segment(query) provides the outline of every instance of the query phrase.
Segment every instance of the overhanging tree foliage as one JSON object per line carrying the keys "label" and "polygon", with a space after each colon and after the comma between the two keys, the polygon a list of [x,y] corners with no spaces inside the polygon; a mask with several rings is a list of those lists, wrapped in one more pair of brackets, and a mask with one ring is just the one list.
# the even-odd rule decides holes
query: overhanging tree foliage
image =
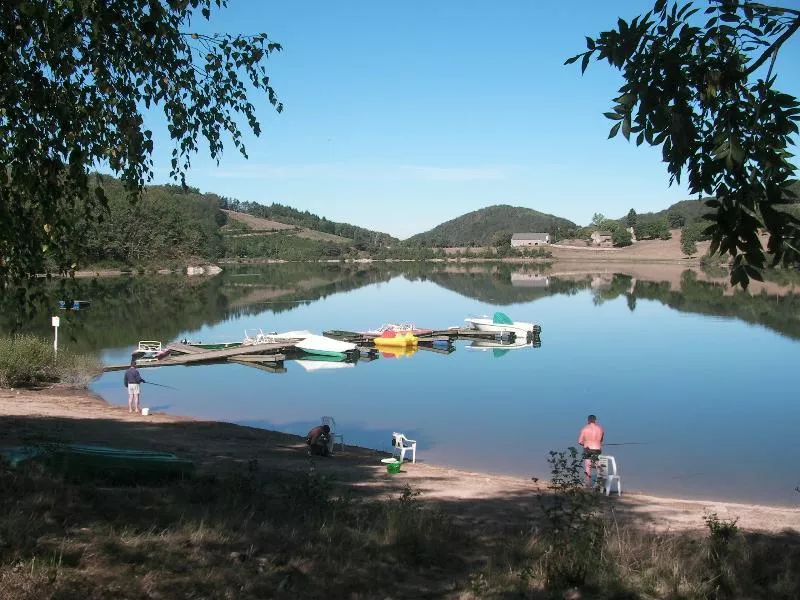
{"label": "overhanging tree foliage", "polygon": [[652,10],[627,22],[619,18],[616,29],[601,32],[597,38],[586,37],[588,50],[567,60],[566,65],[580,60],[584,72],[592,58],[605,61],[622,72],[625,82],[608,117],[615,122],[608,137],[622,133],[627,140],[633,135],[637,144],[660,146],[672,184],[685,176],[691,193],[712,198],[707,200],[711,253],[730,254],[733,258],[732,283],[747,286],[751,277],[759,280],[767,259],[757,234],[763,227],[769,234],[768,252],[772,254],[772,264],[792,264],[800,260],[800,220],[784,210],[796,197],[789,188],[795,172],[790,153],[791,135],[797,135],[800,105],[795,97],[777,90],[773,69],[780,47],[800,28],[800,11],[743,0],[710,0],[699,9],[693,2],[682,3],[657,0]]}
{"label": "overhanging tree foliage", "polygon": [[91,180],[90,171],[97,168],[109,169],[120,177],[133,198],[152,177],[153,134],[144,127],[143,110],[155,105],[163,110],[172,140],[171,177],[184,183],[191,156],[199,149],[199,138],[205,138],[211,158],[220,159],[225,135],[247,157],[237,116],[242,116],[256,136],[261,132],[250,97],[254,92],[282,111],[266,70],[267,57],[282,48],[263,34],[248,36],[223,34],[205,35],[184,31],[194,17],[210,18],[211,10],[227,6],[227,0],[4,0],[0,5],[0,177],[0,289],[33,274],[55,269],[64,272],[73,268],[81,255],[86,227],[103,216],[107,202],[101,186]]}

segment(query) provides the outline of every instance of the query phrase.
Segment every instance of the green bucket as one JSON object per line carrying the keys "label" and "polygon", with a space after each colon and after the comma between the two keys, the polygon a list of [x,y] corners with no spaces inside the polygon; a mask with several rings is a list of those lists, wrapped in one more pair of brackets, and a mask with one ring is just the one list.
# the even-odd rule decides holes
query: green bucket
{"label": "green bucket", "polygon": [[387,472],[391,474],[395,474],[400,473],[401,468],[401,464],[400,462],[397,462],[393,463],[388,463],[387,466]]}

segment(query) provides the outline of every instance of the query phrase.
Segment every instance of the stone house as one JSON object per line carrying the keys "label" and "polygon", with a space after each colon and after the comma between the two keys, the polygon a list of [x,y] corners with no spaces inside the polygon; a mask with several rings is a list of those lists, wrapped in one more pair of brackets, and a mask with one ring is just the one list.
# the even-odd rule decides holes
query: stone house
{"label": "stone house", "polygon": [[591,236],[592,243],[596,245],[607,244],[612,244],[612,231],[599,230],[592,233]]}
{"label": "stone house", "polygon": [[523,247],[545,245],[550,243],[550,233],[513,233],[511,240],[511,247]]}

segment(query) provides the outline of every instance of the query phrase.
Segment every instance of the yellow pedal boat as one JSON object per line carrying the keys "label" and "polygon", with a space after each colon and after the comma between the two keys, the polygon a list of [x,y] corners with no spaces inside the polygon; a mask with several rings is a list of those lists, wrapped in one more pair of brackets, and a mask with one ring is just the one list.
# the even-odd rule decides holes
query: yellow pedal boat
{"label": "yellow pedal boat", "polygon": [[399,333],[391,331],[384,331],[381,336],[373,338],[373,342],[376,346],[383,347],[404,347],[418,344],[418,337],[409,333]]}

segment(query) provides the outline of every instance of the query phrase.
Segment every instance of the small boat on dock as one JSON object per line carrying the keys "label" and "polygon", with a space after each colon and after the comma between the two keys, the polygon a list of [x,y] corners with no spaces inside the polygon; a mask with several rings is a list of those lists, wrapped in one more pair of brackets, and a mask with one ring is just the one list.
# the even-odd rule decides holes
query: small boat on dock
{"label": "small boat on dock", "polygon": [[400,334],[409,334],[417,336],[424,335],[430,335],[435,330],[417,327],[413,324],[409,324],[403,323],[399,324],[393,323],[387,323],[374,330],[359,332],[366,337],[377,337],[388,331]]}
{"label": "small boat on dock", "polygon": [[418,344],[420,338],[410,333],[398,333],[390,330],[386,330],[381,335],[376,337],[372,340],[375,345],[379,347],[390,347],[394,348],[399,347],[414,346]]}
{"label": "small boat on dock", "polygon": [[188,345],[192,347],[204,350],[217,350],[240,347],[244,344],[241,342],[230,342],[212,343],[190,342],[184,342]]}
{"label": "small boat on dock", "polygon": [[137,347],[131,354],[132,358],[139,362],[146,361],[155,361],[164,358],[170,354],[170,350],[163,348],[161,341],[149,340],[143,340],[138,343]]}
{"label": "small boat on dock", "polygon": [[514,321],[503,312],[495,312],[493,316],[469,317],[464,320],[474,329],[480,331],[500,333],[512,333],[525,338],[541,331],[541,326],[537,324],[528,322]]}
{"label": "small boat on dock", "polygon": [[358,345],[351,343],[333,339],[304,330],[299,330],[274,334],[268,337],[273,343],[278,343],[282,341],[293,343],[296,348],[300,349],[309,354],[321,356],[338,357],[342,357],[359,352]]}

